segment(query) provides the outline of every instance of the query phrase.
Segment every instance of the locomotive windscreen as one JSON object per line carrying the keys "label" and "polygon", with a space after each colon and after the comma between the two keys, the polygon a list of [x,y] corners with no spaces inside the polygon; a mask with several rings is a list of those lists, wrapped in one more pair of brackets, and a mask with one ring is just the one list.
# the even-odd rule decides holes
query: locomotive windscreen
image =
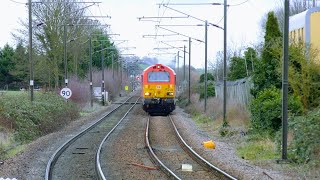
{"label": "locomotive windscreen", "polygon": [[169,72],[149,72],[148,75],[148,82],[169,82],[170,80],[170,76]]}

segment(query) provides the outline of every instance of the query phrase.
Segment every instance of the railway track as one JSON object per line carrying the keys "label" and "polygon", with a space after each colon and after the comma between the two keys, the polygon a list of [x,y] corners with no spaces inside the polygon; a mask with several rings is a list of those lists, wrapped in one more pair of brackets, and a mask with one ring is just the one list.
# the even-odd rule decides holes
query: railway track
{"label": "railway track", "polygon": [[[155,163],[170,177],[177,179],[233,179],[231,180],[237,179],[217,167],[213,165],[198,154],[189,146],[181,136],[176,127],[171,117],[172,116],[160,117],[148,117],[145,134],[145,142],[150,155]],[[158,139],[166,139],[166,142],[157,141],[157,137],[161,136],[163,137]],[[183,165],[189,168],[184,170]],[[157,132],[160,126],[162,130]],[[181,146],[177,146],[178,143]]]}
{"label": "railway track", "polygon": [[56,150],[56,151],[51,157],[47,164],[45,178],[46,180],[55,179],[96,179],[99,177],[103,179],[103,172],[100,172],[101,168],[99,168],[99,157],[102,145],[108,137],[121,122],[126,115],[128,114],[132,107],[136,105],[140,97],[133,96],[129,98],[103,117],[95,122],[91,125],[74,136],[72,137]]}
{"label": "railway track", "polygon": [[99,179],[101,179],[106,180],[106,176],[102,170],[101,165],[101,161],[100,156],[102,152],[102,148],[105,142],[110,135],[123,120],[128,114],[131,110],[138,102],[140,98],[138,98],[135,102],[125,114],[114,127],[114,128],[110,130],[110,131],[103,139],[100,144],[95,157],[96,161],[95,162],[97,172]]}

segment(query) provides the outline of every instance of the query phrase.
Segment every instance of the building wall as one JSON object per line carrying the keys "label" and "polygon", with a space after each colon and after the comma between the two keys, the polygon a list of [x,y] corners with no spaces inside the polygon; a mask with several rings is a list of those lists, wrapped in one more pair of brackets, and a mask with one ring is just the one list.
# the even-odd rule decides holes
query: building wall
{"label": "building wall", "polygon": [[[315,48],[318,50],[315,52],[319,52],[320,48],[320,13],[319,11],[317,12],[313,12],[310,16],[310,42],[313,48]],[[317,60],[320,64],[320,53],[318,53],[317,56]]]}
{"label": "building wall", "polygon": [[[290,31],[289,34],[289,42],[292,43],[296,43],[301,42],[305,43],[307,48],[310,44],[311,44],[316,53],[319,52],[316,56],[316,61],[320,63],[320,7],[315,7],[317,8],[312,8],[302,13],[298,14],[299,20],[300,21],[291,22],[289,23],[294,23],[289,25],[293,27]],[[294,19],[297,20],[298,18]]]}
{"label": "building wall", "polygon": [[289,32],[289,38],[291,43],[296,43],[301,42],[299,41],[305,42],[305,29],[303,26],[302,28],[296,29]]}

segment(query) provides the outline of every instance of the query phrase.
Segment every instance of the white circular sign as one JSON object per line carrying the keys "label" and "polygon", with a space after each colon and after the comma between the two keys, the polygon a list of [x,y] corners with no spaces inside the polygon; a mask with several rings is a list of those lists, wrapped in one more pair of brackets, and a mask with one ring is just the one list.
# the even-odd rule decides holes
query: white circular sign
{"label": "white circular sign", "polygon": [[72,91],[68,88],[63,88],[62,90],[61,88],[60,95],[66,99],[69,99],[71,97],[72,93]]}

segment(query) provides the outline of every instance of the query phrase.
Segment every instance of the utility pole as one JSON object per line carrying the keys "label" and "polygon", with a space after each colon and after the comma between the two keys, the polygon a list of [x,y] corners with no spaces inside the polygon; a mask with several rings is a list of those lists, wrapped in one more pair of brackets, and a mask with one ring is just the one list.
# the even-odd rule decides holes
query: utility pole
{"label": "utility pole", "polygon": [[284,5],[285,10],[284,27],[283,56],[283,70],[282,89],[282,98],[283,96],[282,103],[282,129],[283,127],[282,134],[282,160],[287,160],[287,143],[288,115],[288,104],[287,100],[288,96],[288,64],[289,58],[288,54],[289,48],[288,49],[289,39],[288,35],[289,33],[289,0],[285,0]]}
{"label": "utility pole", "polygon": [[64,47],[64,60],[65,76],[65,87],[68,87],[68,83],[67,68],[67,54],[66,41],[67,37],[66,26],[66,22],[64,22],[64,39],[63,43]]}
{"label": "utility pole", "polygon": [[216,81],[219,81],[219,64],[217,60],[216,62],[216,67],[215,65],[216,69]]}
{"label": "utility pole", "polygon": [[122,66],[122,62],[120,59],[119,63],[120,61],[120,81],[121,79],[120,88],[120,93],[121,95],[122,85],[122,80],[123,82],[122,77],[122,73],[123,69]]}
{"label": "utility pole", "polygon": [[101,42],[101,61],[102,77],[102,84],[101,88],[102,98],[102,104],[103,106],[105,105],[104,98],[105,100],[104,94],[105,96],[104,90],[105,92],[104,87],[105,89],[104,74],[104,53],[103,46],[103,42]]}
{"label": "utility pole", "polygon": [[28,0],[29,16],[29,56],[30,72],[30,94],[31,102],[33,102],[34,96],[34,79],[33,70],[33,66],[32,53],[33,55],[32,48],[32,4],[31,0]]}
{"label": "utility pole", "polygon": [[185,69],[185,63],[186,49],[185,51],[186,47],[184,44],[184,59],[183,72],[183,80],[185,83],[186,80],[185,71],[186,67]]}
{"label": "utility pole", "polygon": [[92,98],[93,94],[93,90],[92,77],[92,38],[90,33],[89,42],[89,53],[90,59],[89,72],[90,76],[89,74],[90,78],[90,104],[92,108],[93,106],[93,96]]}
{"label": "utility pole", "polygon": [[228,125],[226,119],[226,112],[227,94],[226,82],[227,76],[227,71],[226,73],[227,67],[226,68],[227,58],[227,24],[227,0],[224,0],[224,56],[223,73],[223,127],[226,127]]}
{"label": "utility pole", "polygon": [[204,112],[206,112],[207,106],[207,21],[205,21],[205,68],[204,83],[205,84],[204,87]]}
{"label": "utility pole", "polygon": [[177,79],[176,77],[177,81],[178,89],[180,92],[179,83],[179,79],[180,81],[179,76],[179,50],[178,52],[177,55],[178,53],[177,58],[177,75],[176,73]]}
{"label": "utility pole", "polygon": [[191,39],[189,36],[189,72],[188,77],[189,75],[188,79],[188,83],[189,81],[188,86],[189,86],[188,89],[189,89],[188,94],[188,102],[190,105],[191,101]]}
{"label": "utility pole", "polygon": [[112,52],[112,57],[111,55],[112,61],[112,77],[114,80],[114,54]]}

